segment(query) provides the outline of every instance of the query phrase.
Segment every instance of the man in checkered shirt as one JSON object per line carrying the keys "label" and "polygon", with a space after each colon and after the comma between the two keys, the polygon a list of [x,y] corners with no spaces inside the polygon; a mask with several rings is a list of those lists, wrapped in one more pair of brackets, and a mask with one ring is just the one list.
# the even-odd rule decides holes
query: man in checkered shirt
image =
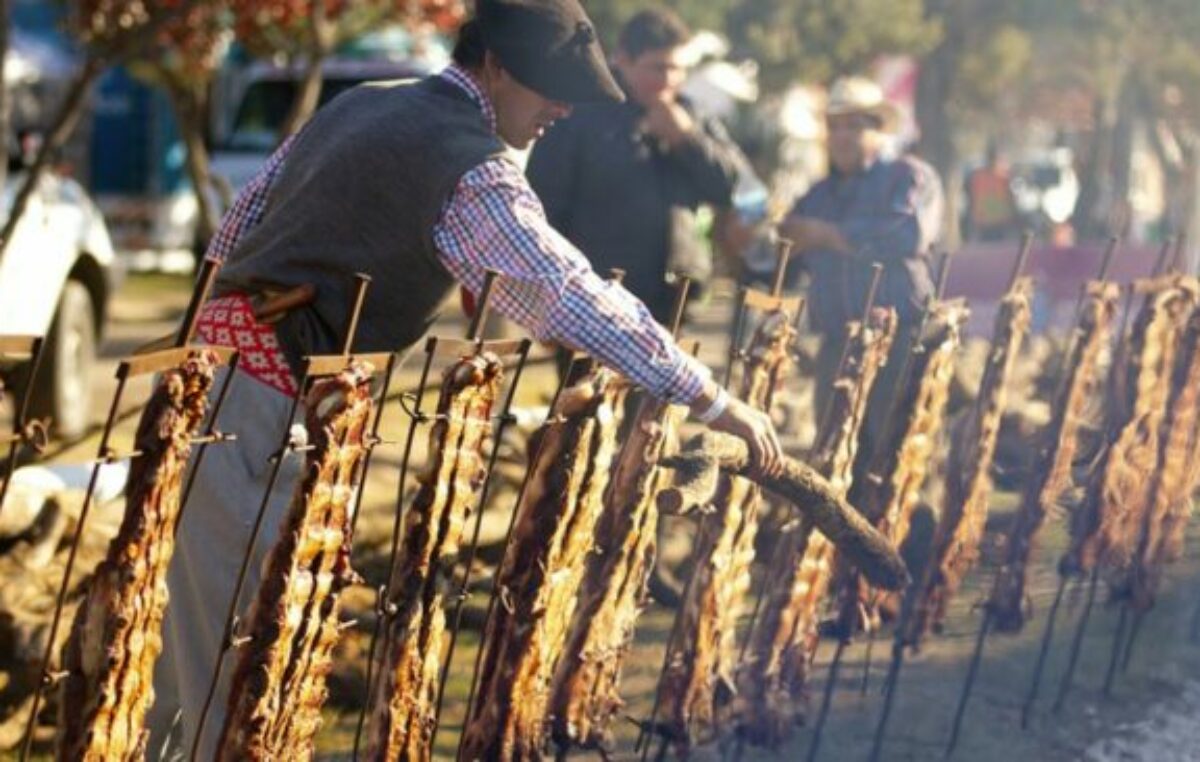
{"label": "man in checkered shirt", "polygon": [[[298,136],[284,143],[227,214],[208,254],[224,261],[214,296],[199,320],[199,335],[212,343],[234,343],[249,361],[231,387],[221,418],[238,423],[238,442],[211,450],[196,478],[170,570],[171,603],[164,626],[164,651],[156,672],[151,748],[160,748],[170,729],[168,748],[189,749],[220,645],[221,630],[258,501],[267,489],[269,457],[286,425],[302,356],[339,352],[347,324],[354,272],[365,272],[373,278],[354,343],[355,352],[401,351],[422,337],[447,293],[457,283],[477,294],[488,269],[499,273],[492,305],[539,338],[587,352],[660,398],[689,407],[703,423],[747,440],[757,469],[772,475],[781,469],[782,449],[766,416],[727,396],[695,359],[684,353],[641,303],[619,285],[599,279],[581,253],[549,226],[541,205],[505,147],[525,148],[579,103],[621,99],[589,22],[577,0],[478,0],[476,18],[464,25],[450,68],[421,82],[362,85],[340,96],[320,111]],[[297,459],[287,459],[268,506],[243,600],[252,597],[259,569],[299,476]],[[316,298],[267,325],[254,316],[268,294],[313,286]],[[212,758],[222,724],[227,682],[218,691],[200,746],[200,758]]]}

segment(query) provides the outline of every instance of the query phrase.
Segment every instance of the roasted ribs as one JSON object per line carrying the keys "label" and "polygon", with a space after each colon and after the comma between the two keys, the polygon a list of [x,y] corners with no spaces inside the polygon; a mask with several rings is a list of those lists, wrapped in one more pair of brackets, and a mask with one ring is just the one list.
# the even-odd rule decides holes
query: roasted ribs
{"label": "roasted ribs", "polygon": [[1135,610],[1143,612],[1153,608],[1165,568],[1177,558],[1183,542],[1183,532],[1190,507],[1195,478],[1193,469],[1198,445],[1200,420],[1200,308],[1193,310],[1181,340],[1170,384],[1170,395],[1164,420],[1158,466],[1152,479],[1150,503],[1141,528],[1134,562],[1125,574],[1118,575],[1114,582],[1114,597],[1126,600]]}
{"label": "roasted ribs", "polygon": [[1001,421],[1006,408],[1012,370],[1030,321],[1032,282],[1026,278],[1018,281],[1002,299],[996,316],[991,346],[976,400],[952,438],[948,460],[945,497],[925,573],[925,581],[912,604],[913,609],[904,634],[906,644],[916,646],[930,629],[940,630],[950,601],[977,560],[987,518],[991,487],[991,471]]}
{"label": "roasted ribs", "polygon": [[1178,341],[1197,298],[1196,282],[1190,278],[1176,277],[1169,280],[1137,284],[1149,292],[1130,336],[1124,400],[1118,399],[1110,409],[1107,446],[1103,450],[1097,467],[1090,476],[1084,502],[1072,515],[1070,543],[1059,564],[1061,574],[1072,575],[1091,573],[1099,563],[1110,569],[1126,569],[1137,542],[1138,531],[1150,500],[1150,476],[1157,467],[1161,431],[1171,384]]}
{"label": "roasted ribs", "polygon": [[624,659],[632,646],[636,623],[647,601],[647,583],[656,555],[658,512],[656,497],[666,475],[657,465],[665,449],[673,444],[684,409],[647,398],[641,404],[619,455],[604,500],[603,513],[595,529],[595,554],[589,559],[566,648],[554,680],[551,711],[553,740],[560,750],[578,746],[604,750],[611,747],[611,724],[624,705],[618,690]]}
{"label": "roasted ribs", "polygon": [[497,358],[488,354],[461,359],[446,370],[429,442],[430,467],[419,477],[420,487],[405,516],[403,541],[388,591],[393,608],[386,616],[380,650],[379,679],[370,701],[371,735],[368,760],[431,760],[437,698],[447,636],[445,606],[465,526],[476,505],[486,473],[484,454],[492,434],[492,411],[501,383],[503,367]]}
{"label": "roasted ribs", "polygon": [[[832,575],[833,544],[806,519],[799,519],[779,536],[761,612],[751,637],[748,659],[738,677],[740,734],[752,744],[774,747],[787,740],[803,716],[806,706],[809,669],[816,647],[820,614]],[[859,433],[876,375],[887,360],[896,329],[895,311],[876,307],[865,326],[858,322],[850,323],[846,358],[838,378],[834,381],[829,414],[815,444],[813,461],[817,469],[843,497],[849,491],[859,442]]]}
{"label": "roasted ribs", "polygon": [[179,515],[182,484],[194,436],[206,416],[217,359],[213,353],[198,349],[180,366],[162,374],[139,423],[134,444],[140,455],[132,460],[126,490],[126,510],[118,532],[90,582],[64,650],[63,667],[68,674],[62,683],[57,754],[60,760],[142,760],[149,731],[144,729],[145,715],[153,700],[152,680],[155,662],[162,649],[161,625],[168,602],[166,572],[173,553],[175,527]]}
{"label": "roasted ribs", "polygon": [[516,512],[514,530],[497,577],[498,604],[491,612],[482,640],[479,680],[464,732],[461,757],[470,760],[539,760],[548,741],[553,679],[567,641],[581,579],[593,549],[595,528],[603,510],[603,496],[611,473],[625,388],[624,382],[609,371],[598,366],[561,393],[550,420],[537,435],[529,483]]}
{"label": "roasted ribs", "polygon": [[326,678],[332,667],[332,653],[339,636],[340,593],[358,579],[350,567],[351,522],[367,449],[367,433],[374,406],[371,391],[372,366],[357,361],[337,375],[317,380],[305,395],[305,423],[309,442],[303,475],[282,522],[278,540],[268,556],[261,584],[247,618],[249,641],[242,646],[233,679],[218,754],[220,760],[310,760],[314,755],[313,739],[321,723],[320,712],[327,695]]}
{"label": "roasted ribs", "polygon": [[1026,602],[1026,580],[1037,533],[1065,490],[1072,485],[1071,469],[1078,446],[1077,437],[1086,417],[1087,406],[1101,388],[1101,359],[1111,340],[1120,291],[1117,284],[1094,281],[1087,283],[1070,349],[1064,364],[1064,373],[1051,402],[1051,421],[1041,436],[1042,440],[1020,507],[1006,538],[1004,562],[997,574],[986,605],[996,629],[1007,632],[1020,631],[1028,617]]}
{"label": "roasted ribs", "polygon": [[[871,458],[872,468],[863,481],[852,485],[852,500],[898,549],[905,539],[938,443],[963,328],[969,313],[962,301],[942,301],[931,307],[917,344],[912,350],[893,411],[896,417]],[[858,570],[840,559],[836,567],[838,607],[837,628],[840,637],[847,638],[860,627],[874,626],[877,597],[863,581]]]}
{"label": "roasted ribs", "polygon": [[[750,583],[761,494],[759,488],[746,478],[722,474],[709,510],[700,516],[696,543],[693,551],[694,569],[678,614],[678,620],[658,688],[661,717],[657,730],[683,750],[717,730],[717,724],[732,710],[737,654],[737,629]],[[749,343],[738,397],[759,410],[769,410],[774,392],[789,370],[795,331],[785,310],[765,314]]]}

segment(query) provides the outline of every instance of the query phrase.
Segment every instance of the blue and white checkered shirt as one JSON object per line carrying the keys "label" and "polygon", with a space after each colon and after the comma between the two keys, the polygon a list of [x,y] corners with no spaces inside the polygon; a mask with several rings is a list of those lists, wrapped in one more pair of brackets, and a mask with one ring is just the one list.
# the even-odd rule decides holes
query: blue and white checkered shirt
{"label": "blue and white checkered shirt", "polygon": [[[508,160],[490,159],[464,174],[442,209],[442,215],[433,232],[442,265],[473,294],[478,294],[488,269],[500,273],[493,295],[494,308],[530,331],[537,340],[556,342],[587,352],[661,398],[686,405],[696,400],[709,373],[697,360],[680,350],[670,334],[653,319],[646,307],[620,285],[600,279],[584,256],[548,223],[542,205],[517,166]],[[292,139],[285,141],[240,195],[225,217],[207,253],[210,258],[224,259],[246,231],[262,220],[268,192],[291,146]],[[469,73],[453,64],[439,75],[464,90],[480,108],[494,131],[497,117],[489,99]]]}

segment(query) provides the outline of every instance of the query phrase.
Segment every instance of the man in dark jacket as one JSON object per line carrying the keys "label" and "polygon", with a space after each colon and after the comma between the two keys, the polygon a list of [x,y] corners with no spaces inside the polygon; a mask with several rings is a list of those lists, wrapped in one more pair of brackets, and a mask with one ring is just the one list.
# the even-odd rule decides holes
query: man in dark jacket
{"label": "man in dark jacket", "polygon": [[623,29],[614,61],[617,78],[628,99],[625,103],[597,103],[580,106],[570,118],[560,121],[533,149],[526,173],[542,201],[551,224],[578,247],[598,271],[621,267],[626,273],[624,283],[662,321],[672,305],[672,290],[665,277],[676,270],[691,275],[703,271],[707,253],[697,233],[695,211],[703,205],[729,206],[737,176],[738,150],[718,122],[697,118],[679,94],[686,74],[684,46],[692,34],[674,13],[655,9],[636,14]]}

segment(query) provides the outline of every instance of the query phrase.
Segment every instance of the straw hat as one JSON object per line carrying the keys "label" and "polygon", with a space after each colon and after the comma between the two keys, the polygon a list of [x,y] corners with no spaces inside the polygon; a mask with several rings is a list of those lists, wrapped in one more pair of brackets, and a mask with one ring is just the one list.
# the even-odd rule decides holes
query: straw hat
{"label": "straw hat", "polygon": [[826,116],[837,116],[853,114],[865,114],[876,118],[880,123],[882,131],[892,133],[898,129],[900,122],[900,114],[897,108],[885,99],[882,89],[874,82],[863,77],[845,77],[835,81],[830,88],[827,99]]}

